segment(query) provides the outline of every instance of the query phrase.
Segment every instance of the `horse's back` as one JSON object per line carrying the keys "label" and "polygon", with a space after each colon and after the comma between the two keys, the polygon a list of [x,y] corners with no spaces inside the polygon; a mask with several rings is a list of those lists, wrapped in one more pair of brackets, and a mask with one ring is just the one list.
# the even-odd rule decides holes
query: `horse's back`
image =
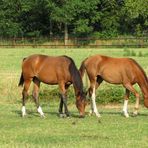
{"label": "horse's back", "polygon": [[25,66],[27,67],[38,68],[42,68],[46,66],[49,67],[47,66],[53,67],[60,65],[67,64],[67,66],[70,62],[70,58],[66,56],[50,56],[38,54],[34,54],[36,55],[32,55],[26,58],[25,59],[23,62],[22,66],[25,67]]}

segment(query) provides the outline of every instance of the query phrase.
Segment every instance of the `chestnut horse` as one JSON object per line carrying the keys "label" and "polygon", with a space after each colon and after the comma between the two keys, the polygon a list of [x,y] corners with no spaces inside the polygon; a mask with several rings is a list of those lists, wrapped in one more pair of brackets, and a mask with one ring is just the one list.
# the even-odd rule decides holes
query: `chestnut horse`
{"label": "chestnut horse", "polygon": [[139,103],[140,97],[139,93],[134,89],[133,84],[137,83],[141,89],[142,92],[144,97],[144,104],[148,109],[148,79],[144,71],[138,63],[134,60],[130,58],[114,58],[106,56],[99,55],[95,55],[85,59],[82,63],[79,70],[82,77],[83,77],[85,70],[86,70],[88,77],[90,81],[90,88],[88,89],[89,95],[90,96],[92,100],[90,114],[95,112],[96,116],[100,117],[100,115],[97,109],[95,101],[95,92],[96,90],[102,82],[104,80],[109,83],[114,84],[122,84],[125,88],[126,92],[124,101],[123,112],[125,116],[125,117],[129,117],[129,115],[127,109],[128,101],[130,93],[131,92],[135,95],[136,99],[136,103],[135,108],[134,115],[138,114]]}
{"label": "chestnut horse", "polygon": [[47,84],[54,85],[58,84],[59,85],[60,95],[61,101],[60,99],[59,111],[60,115],[63,115],[63,106],[64,104],[65,114],[67,116],[69,116],[69,112],[67,106],[67,98],[66,94],[67,90],[71,83],[72,84],[73,84],[75,92],[76,98],[76,105],[82,118],[84,116],[85,104],[85,94],[83,91],[83,86],[81,77],[79,72],[74,62],[70,57],[66,56],[59,56],[55,57],[43,55],[39,55],[35,54],[37,55],[32,55],[24,59],[22,63],[22,71],[20,79],[19,86],[23,85],[24,83],[24,87],[22,93],[22,114],[23,118],[26,114],[25,103],[25,101],[28,95],[28,90],[32,80],[34,84],[33,93],[33,97],[35,101],[37,108],[37,110],[43,118],[44,114],[39,104],[38,95],[39,94],[40,82],[46,83]]}

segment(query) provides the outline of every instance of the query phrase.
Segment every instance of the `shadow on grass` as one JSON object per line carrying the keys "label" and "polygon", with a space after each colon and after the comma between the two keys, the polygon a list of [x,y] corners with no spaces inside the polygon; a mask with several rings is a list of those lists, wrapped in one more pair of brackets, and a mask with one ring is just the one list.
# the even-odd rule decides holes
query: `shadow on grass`
{"label": "shadow on grass", "polygon": [[[40,117],[40,115],[37,111],[27,110],[27,116],[26,114],[27,118],[31,118],[31,116]],[[61,118],[63,117],[61,117],[60,117],[58,112],[48,111],[44,111],[45,115],[46,118],[48,114],[49,115],[54,116]],[[12,112],[16,114],[18,116],[22,117],[22,112],[19,110],[12,110]],[[70,116],[69,117],[72,118],[70,117],[75,118],[80,118],[79,114],[78,116],[77,113],[71,113],[70,111]],[[62,118],[68,118],[66,117],[64,117]]]}
{"label": "shadow on grass", "polygon": [[[123,113],[121,112],[109,111],[111,112],[102,111],[104,112],[100,112],[100,114],[101,114],[104,115],[102,114],[107,115],[123,115]],[[148,114],[144,113],[138,113],[138,115],[137,116],[133,115],[133,112],[129,112],[130,117],[134,117],[143,116],[148,116]]]}
{"label": "shadow on grass", "polygon": [[[102,111],[99,113],[103,116],[104,115],[113,115],[120,116],[122,115],[123,117],[123,113],[119,111]],[[35,110],[27,110],[27,117],[30,118],[33,116],[38,117],[40,117],[40,114]],[[53,116],[61,118],[63,118],[61,117],[60,117],[58,111],[57,112],[55,111],[46,111],[48,110],[44,111],[46,117],[48,116],[52,116],[53,118]],[[130,117],[138,117],[140,116],[147,117],[148,115],[147,113],[138,113],[138,114],[137,116],[133,116],[133,113],[131,112],[129,112]],[[70,118],[80,118],[80,117],[78,113],[79,112],[70,112]],[[21,110],[13,110],[11,111],[19,116],[22,117],[22,115]],[[85,116],[89,116],[89,112],[87,112],[86,111]],[[50,107],[51,108],[54,107],[55,107],[54,105],[51,107],[51,104]],[[94,113],[93,116],[95,116]],[[64,118],[66,118],[66,117],[62,117]],[[43,104],[42,106],[44,106]]]}

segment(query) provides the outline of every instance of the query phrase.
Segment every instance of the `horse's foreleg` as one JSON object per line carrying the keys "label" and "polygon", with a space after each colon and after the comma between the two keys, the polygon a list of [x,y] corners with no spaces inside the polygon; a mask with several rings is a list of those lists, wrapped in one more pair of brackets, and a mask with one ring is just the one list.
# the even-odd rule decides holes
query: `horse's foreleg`
{"label": "horse's foreleg", "polygon": [[39,97],[38,99],[39,93],[40,82],[36,79],[32,80],[34,81],[33,95],[34,100],[37,107],[37,112],[42,116],[40,117],[45,117],[41,107],[39,103]]}
{"label": "horse's foreleg", "polygon": [[128,110],[128,101],[130,93],[131,92],[127,89],[126,88],[126,93],[124,99],[123,112],[124,116],[128,118],[129,117]]}
{"label": "horse's foreleg", "polygon": [[22,117],[24,117],[26,114],[25,102],[28,96],[28,91],[31,81],[29,80],[27,81],[25,81],[24,84],[24,88],[22,92],[22,97],[23,95],[22,100],[22,111],[21,109],[22,113]]}
{"label": "horse's foreleg", "polygon": [[135,115],[139,114],[138,113],[139,105],[140,97],[139,93],[135,90],[131,84],[127,84],[125,85],[126,89],[127,89],[133,93],[135,95],[136,99],[135,109],[133,113]]}
{"label": "horse's foreleg", "polygon": [[[64,105],[63,101],[63,97],[64,96],[60,95],[60,102],[59,109],[59,113],[62,118],[63,115],[63,103]],[[68,84],[66,85],[65,86],[65,92],[66,90],[65,95],[67,98],[67,93],[66,95],[67,89],[68,89],[70,85]]]}
{"label": "horse's foreleg", "polygon": [[133,114],[134,116],[138,115],[139,106],[140,100],[140,96],[137,92],[135,95],[136,97],[136,101],[134,110]]}
{"label": "horse's foreleg", "polygon": [[69,117],[70,114],[69,113],[67,105],[67,98],[65,94],[60,95],[62,96],[64,108],[66,110],[64,110],[67,117]]}
{"label": "horse's foreleg", "polygon": [[[60,83],[59,86],[60,90],[61,100],[59,108],[60,117],[61,116],[63,117],[62,113],[61,115],[63,105],[64,105],[65,112],[66,116],[69,116],[70,115],[68,110],[67,103],[67,97],[66,92],[68,88],[64,86],[66,85],[64,83]],[[61,111],[61,112],[60,113],[60,111]]]}

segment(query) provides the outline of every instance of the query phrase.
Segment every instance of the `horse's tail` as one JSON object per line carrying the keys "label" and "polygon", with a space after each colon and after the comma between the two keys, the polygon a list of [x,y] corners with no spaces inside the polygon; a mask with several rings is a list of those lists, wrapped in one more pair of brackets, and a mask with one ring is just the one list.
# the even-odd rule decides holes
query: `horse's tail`
{"label": "horse's tail", "polygon": [[87,59],[87,57],[84,61],[83,60],[79,69],[79,72],[81,76],[82,79],[83,77],[83,82],[85,86],[85,89],[87,89],[90,83],[88,77],[86,70],[85,63],[85,62]]}
{"label": "horse's tail", "polygon": [[[23,73],[21,73],[20,81],[19,82],[18,86],[23,86],[24,82],[24,80]],[[23,60],[24,61],[26,58],[23,59]]]}
{"label": "horse's tail", "polygon": [[20,81],[19,82],[18,86],[23,86],[24,82],[23,73],[21,73]]}
{"label": "horse's tail", "polygon": [[82,78],[83,78],[85,71],[86,67],[85,69],[85,62],[86,58],[84,61],[83,60],[79,69],[80,74]]}

